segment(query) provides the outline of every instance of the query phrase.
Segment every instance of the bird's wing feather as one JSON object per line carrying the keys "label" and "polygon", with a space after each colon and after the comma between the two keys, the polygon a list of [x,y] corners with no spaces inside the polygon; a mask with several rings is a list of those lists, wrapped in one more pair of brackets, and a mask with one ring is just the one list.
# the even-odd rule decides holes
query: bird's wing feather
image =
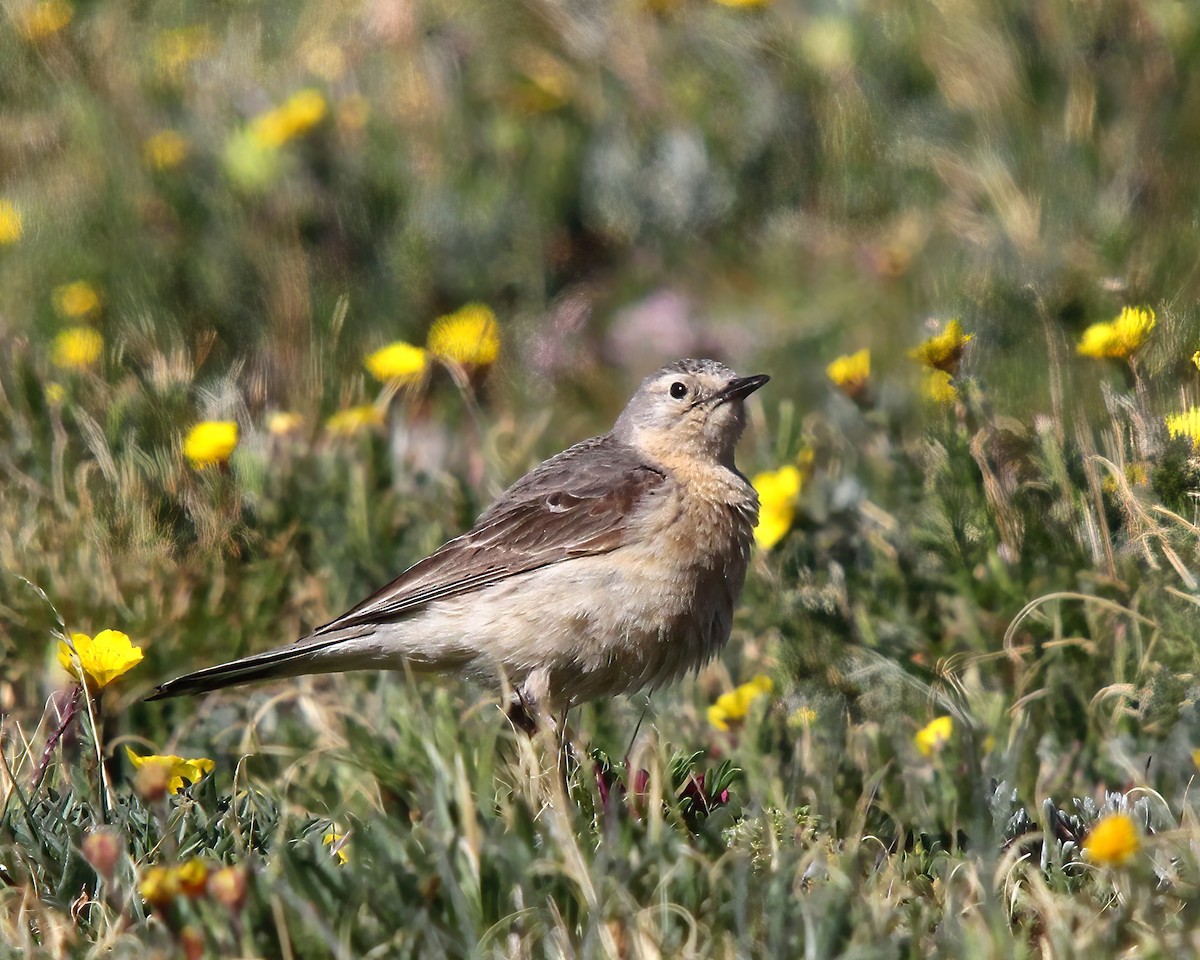
{"label": "bird's wing feather", "polygon": [[667,479],[662,471],[646,463],[630,448],[607,435],[579,443],[539,466],[518,481],[481,515],[471,530],[449,542],[340,617],[313,632],[312,639],[328,632],[398,618],[435,600],[448,598],[560,561],[608,552],[630,542],[630,516],[644,499],[661,491]]}

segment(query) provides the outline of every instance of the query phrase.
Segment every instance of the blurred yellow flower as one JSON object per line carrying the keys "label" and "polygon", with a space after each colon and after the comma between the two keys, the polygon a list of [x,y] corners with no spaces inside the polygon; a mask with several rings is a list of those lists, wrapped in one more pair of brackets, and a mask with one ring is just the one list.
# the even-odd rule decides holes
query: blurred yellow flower
{"label": "blurred yellow flower", "polygon": [[496,360],[499,350],[499,328],[494,312],[486,305],[479,303],[471,303],[450,314],[437,318],[432,325],[427,340],[428,351],[445,361],[467,366],[483,367],[491,364]]}
{"label": "blurred yellow flower", "polygon": [[1200,349],[1193,354],[1191,358],[1191,362],[1200,370]]}
{"label": "blurred yellow flower", "polygon": [[[123,632],[107,629],[97,634],[94,638],[82,633],[71,633],[71,642],[78,657],[79,664],[87,678],[87,685],[94,690],[101,689],[127,672],[144,658],[140,647],[133,645],[129,637]],[[59,641],[57,652],[59,663],[74,676],[78,676],[70,646],[64,641]]]}
{"label": "blurred yellow flower", "polygon": [[80,280],[57,287],[53,292],[52,299],[57,311],[63,316],[74,319],[84,317],[96,311],[100,305],[100,299],[95,289],[86,281]]}
{"label": "blurred yellow flower", "polygon": [[170,129],[163,129],[148,137],[143,144],[143,156],[147,165],[156,170],[163,171],[174,169],[180,165],[187,156],[189,145],[187,139],[177,131]]}
{"label": "blurred yellow flower", "polygon": [[65,329],[56,336],[52,346],[51,361],[56,367],[69,370],[82,370],[92,366],[99,360],[103,349],[103,339],[100,333],[90,327],[78,326]]}
{"label": "blurred yellow flower", "polygon": [[866,386],[870,373],[870,349],[863,349],[852,354],[839,356],[826,367],[826,374],[832,382],[850,396],[858,396]]}
{"label": "blurred yellow flower", "polygon": [[428,361],[427,353],[423,348],[401,341],[397,341],[371,353],[365,358],[364,365],[374,378],[382,382],[395,382],[399,384],[410,384],[420,379],[424,374]]}
{"label": "blurred yellow flower", "polygon": [[56,382],[50,382],[45,385],[44,392],[48,405],[56,406],[62,403],[66,397],[66,390],[62,385]]}
{"label": "blurred yellow flower", "polygon": [[383,411],[372,405],[362,405],[338,411],[329,417],[326,422],[326,429],[335,436],[346,437],[354,435],[366,429],[382,425],[384,421]]}
{"label": "blurred yellow flower", "polygon": [[1089,860],[1106,865],[1118,866],[1126,862],[1138,852],[1141,846],[1140,833],[1132,817],[1124,813],[1115,813],[1106,816],[1097,821],[1083,841],[1082,846],[1085,855]]}
{"label": "blurred yellow flower", "polygon": [[806,729],[812,725],[818,718],[817,712],[809,706],[801,706],[791,713],[787,719],[787,727],[795,729]]}
{"label": "blurred yellow flower", "polygon": [[214,769],[215,765],[213,760],[206,758],[197,758],[189,759],[173,755],[152,755],[140,756],[127,746],[126,753],[136,769],[147,767],[158,767],[164,771],[168,780],[167,789],[172,794],[178,793],[184,786],[185,779],[189,785],[197,782]]}
{"label": "blurred yellow flower", "polygon": [[940,405],[952,404],[957,399],[957,390],[953,384],[951,374],[943,370],[935,369],[928,369],[923,372],[921,386],[921,393],[925,399]]}
{"label": "blurred yellow flower", "polygon": [[156,865],[146,869],[138,885],[138,892],[146,902],[154,905],[161,906],[168,904],[178,893],[178,877],[175,871],[163,866]]}
{"label": "blurred yellow flower", "polygon": [[1196,748],[1191,751],[1191,758],[1194,766],[1200,769],[1200,748]]}
{"label": "blurred yellow flower", "polygon": [[279,148],[289,141],[307,133],[323,120],[327,112],[326,101],[320,92],[311,88],[298,91],[281,105],[258,116],[250,125],[251,135],[260,146],[272,149]]}
{"label": "blurred yellow flower", "polygon": [[266,424],[269,434],[276,436],[283,436],[297,431],[302,428],[304,421],[301,414],[293,412],[274,411],[267,415]]}
{"label": "blurred yellow flower", "polygon": [[163,31],[155,40],[153,47],[153,55],[158,69],[171,79],[178,80],[186,68],[192,63],[210,54],[215,47],[214,38],[206,26],[192,26]]}
{"label": "blurred yellow flower", "polygon": [[1111,321],[1092,324],[1082,334],[1077,350],[1080,355],[1096,358],[1108,358],[1127,359],[1143,345],[1156,325],[1156,315],[1152,309],[1125,307],[1117,318]]}
{"label": "blurred yellow flower", "polygon": [[1172,439],[1182,436],[1191,440],[1194,449],[1200,448],[1200,407],[1192,406],[1187,411],[1166,416],[1165,423],[1169,434]]}
{"label": "blurred yellow flower", "polygon": [[209,870],[207,863],[199,858],[192,858],[174,868],[173,867],[179,889],[182,894],[193,899],[203,896],[206,892]]}
{"label": "blurred yellow flower", "polygon": [[0,198],[0,245],[8,245],[14,243],[20,239],[23,233],[23,221],[20,213],[11,201]]}
{"label": "blurred yellow flower", "polygon": [[203,421],[193,426],[184,439],[183,450],[184,455],[195,469],[203,469],[224,463],[228,461],[237,445],[239,436],[237,423],[232,421]]}
{"label": "blurred yellow flower", "polygon": [[246,871],[242,868],[233,866],[226,866],[215,871],[210,878],[208,886],[209,892],[216,901],[231,910],[239,910],[244,901],[247,885]]}
{"label": "blurred yellow flower", "polygon": [[276,148],[263,146],[250,128],[243,128],[231,134],[225,145],[222,155],[223,170],[237,186],[251,192],[262,190],[279,177],[283,167],[282,155]]}
{"label": "blurred yellow flower", "polygon": [[18,32],[25,40],[33,42],[48,38],[65,28],[73,19],[73,7],[64,0],[41,0],[24,9],[15,19],[15,25]]}
{"label": "blurred yellow flower", "polygon": [[914,743],[918,750],[923,756],[930,757],[948,743],[953,733],[953,722],[951,716],[940,716],[933,720],[919,731],[914,738]]}
{"label": "blurred yellow flower", "polygon": [[942,332],[928,339],[919,346],[909,351],[909,356],[917,360],[929,368],[945,372],[951,376],[956,374],[966,346],[973,338],[973,334],[964,334],[959,319],[953,319],[947,322]]}
{"label": "blurred yellow flower", "polygon": [[331,847],[331,851],[338,859],[339,865],[343,865],[349,862],[350,858],[348,850],[348,840],[347,836],[341,833],[330,831],[325,834],[322,839],[323,844]]}
{"label": "blurred yellow flower", "polygon": [[759,496],[760,508],[758,523],[754,529],[755,541],[761,549],[770,549],[783,539],[791,528],[795,517],[795,509],[802,485],[802,473],[796,466],[788,465],[777,470],[759,473],[751,481]]}
{"label": "blurred yellow flower", "polygon": [[773,691],[773,683],[770,677],[760,674],[731,691],[719,696],[715,703],[707,708],[707,718],[711,726],[721,731],[729,731],[732,725],[738,725],[746,718],[754,701],[761,697],[768,695]]}

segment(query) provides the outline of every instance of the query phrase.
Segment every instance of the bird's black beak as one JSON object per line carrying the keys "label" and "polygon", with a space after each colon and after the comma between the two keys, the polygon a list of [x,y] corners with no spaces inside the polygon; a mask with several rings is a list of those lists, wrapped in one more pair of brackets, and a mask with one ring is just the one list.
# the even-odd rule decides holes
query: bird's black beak
{"label": "bird's black beak", "polygon": [[737,399],[743,399],[767,383],[771,377],[767,375],[760,374],[732,380],[726,387],[713,397],[714,402],[718,404]]}

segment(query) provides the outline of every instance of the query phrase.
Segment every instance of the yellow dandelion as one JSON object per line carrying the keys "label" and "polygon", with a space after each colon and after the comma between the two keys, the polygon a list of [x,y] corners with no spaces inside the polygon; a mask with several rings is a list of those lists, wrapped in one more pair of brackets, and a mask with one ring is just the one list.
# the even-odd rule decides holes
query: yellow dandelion
{"label": "yellow dandelion", "polygon": [[327,104],[321,93],[314,89],[304,89],[294,94],[280,106],[262,114],[253,121],[250,127],[251,135],[258,144],[265,148],[275,149],[307,133],[323,120],[327,112]]}
{"label": "yellow dandelion", "polygon": [[769,550],[782,540],[791,528],[795,517],[796,505],[802,486],[802,473],[796,466],[788,465],[777,470],[759,473],[751,481],[759,496],[760,508],[758,522],[754,530],[755,541],[760,548]]}
{"label": "yellow dandelion", "polygon": [[364,360],[365,367],[376,380],[404,385],[415,383],[423,377],[428,363],[428,356],[425,349],[402,341],[397,341],[371,353]]}
{"label": "yellow dandelion", "polygon": [[70,23],[73,17],[73,7],[64,0],[42,0],[25,9],[15,20],[15,25],[19,34],[27,41],[36,42],[50,37],[58,33]]}
{"label": "yellow dandelion", "polygon": [[1097,821],[1083,841],[1082,846],[1085,856],[1090,860],[1104,865],[1119,866],[1125,863],[1139,851],[1141,844],[1140,833],[1132,817],[1124,813],[1115,813],[1104,817]]}
{"label": "yellow dandelion", "polygon": [[274,436],[284,436],[298,431],[304,426],[304,419],[301,414],[293,412],[273,411],[266,418],[267,431]]}
{"label": "yellow dandelion", "polygon": [[210,871],[205,861],[199,858],[193,858],[174,868],[179,890],[183,895],[193,899],[199,898],[205,894]]}
{"label": "yellow dandelion", "polygon": [[1108,358],[1127,359],[1146,343],[1157,322],[1155,312],[1149,308],[1125,307],[1117,318],[1111,321],[1093,324],[1084,330],[1076,350],[1080,355],[1096,358]]}
{"label": "yellow dandelion", "polygon": [[237,423],[232,421],[203,421],[193,426],[184,439],[183,454],[195,469],[203,469],[225,463],[229,460],[237,445],[239,436]]}
{"label": "yellow dandelion", "polygon": [[852,397],[859,395],[865,389],[870,373],[870,349],[863,349],[855,353],[838,357],[825,368],[828,378],[848,395]]}
{"label": "yellow dandelion", "polygon": [[808,706],[801,706],[791,713],[787,719],[787,727],[794,729],[807,729],[818,719],[818,715],[816,711]]}
{"label": "yellow dandelion", "polygon": [[335,436],[342,437],[349,437],[368,429],[382,425],[384,421],[383,411],[372,405],[362,405],[338,411],[329,417],[326,421],[326,429]]}
{"label": "yellow dandelion", "polygon": [[1193,449],[1200,448],[1200,407],[1192,406],[1187,411],[1166,416],[1164,421],[1171,438],[1186,437],[1192,441]]}
{"label": "yellow dandelion", "polygon": [[156,768],[162,771],[167,781],[167,789],[170,794],[177,794],[185,785],[185,780],[188,785],[194,784],[213,771],[215,765],[213,760],[206,758],[185,758],[174,755],[152,755],[140,756],[127,746],[126,752],[135,769]]}
{"label": "yellow dandelion", "polygon": [[921,394],[926,400],[939,405],[947,405],[952,403],[958,398],[957,390],[953,383],[951,374],[943,370],[933,369],[923,371],[921,386]]}
{"label": "yellow dandelion", "polygon": [[52,346],[51,361],[57,368],[69,370],[84,370],[96,364],[102,354],[103,346],[103,339],[100,333],[89,327],[78,326],[69,328],[59,333],[55,338]]}
{"label": "yellow dandelion", "polygon": [[914,743],[919,752],[926,757],[930,757],[948,743],[953,733],[953,722],[951,716],[940,716],[933,720],[919,731],[914,738]]}
{"label": "yellow dandelion", "polygon": [[177,131],[170,129],[164,129],[155,133],[145,140],[142,146],[143,156],[146,164],[153,169],[161,171],[171,170],[179,166],[186,158],[189,147],[187,139]]}
{"label": "yellow dandelion", "polygon": [[707,710],[707,718],[711,726],[720,731],[728,731],[733,726],[739,725],[747,717],[754,702],[761,697],[770,695],[773,690],[773,683],[770,677],[760,674],[731,691],[721,695],[717,699]]}
{"label": "yellow dandelion", "polygon": [[955,318],[947,322],[942,332],[928,339],[919,346],[909,351],[909,356],[917,360],[927,367],[945,372],[952,376],[956,374],[966,346],[973,338],[973,334],[964,334],[960,321]]}
{"label": "yellow dandelion", "polygon": [[[140,647],[133,645],[129,637],[123,632],[107,629],[97,634],[94,638],[82,633],[72,633],[70,646],[64,641],[59,641],[57,652],[59,662],[68,672],[77,677],[80,667],[87,679],[87,686],[93,690],[100,690],[123,675],[143,659],[143,653]],[[79,667],[76,667],[71,645],[77,655]]]}
{"label": "yellow dandelion", "polygon": [[138,885],[138,892],[146,902],[158,906],[167,905],[178,893],[178,877],[175,871],[163,866],[156,865],[146,869],[141,878]]}
{"label": "yellow dandelion", "polygon": [[0,246],[13,244],[19,240],[23,233],[23,220],[20,213],[14,204],[6,199],[0,198]]}
{"label": "yellow dandelion", "polygon": [[65,317],[75,319],[84,317],[98,310],[100,303],[99,295],[87,281],[79,280],[58,287],[53,291],[52,298],[56,310]]}
{"label": "yellow dandelion", "polygon": [[205,26],[195,26],[162,31],[155,40],[153,46],[153,56],[160,72],[173,80],[178,80],[191,64],[209,55],[216,47],[211,33]]}
{"label": "yellow dandelion", "polygon": [[494,312],[486,305],[479,303],[470,303],[451,314],[440,317],[434,321],[427,339],[428,351],[443,360],[464,366],[483,367],[490,365],[496,360],[499,350],[499,327]]}
{"label": "yellow dandelion", "polygon": [[331,847],[331,853],[337,857],[339,865],[343,865],[349,862],[350,858],[348,847],[348,835],[332,831],[325,833],[322,839],[323,845]]}

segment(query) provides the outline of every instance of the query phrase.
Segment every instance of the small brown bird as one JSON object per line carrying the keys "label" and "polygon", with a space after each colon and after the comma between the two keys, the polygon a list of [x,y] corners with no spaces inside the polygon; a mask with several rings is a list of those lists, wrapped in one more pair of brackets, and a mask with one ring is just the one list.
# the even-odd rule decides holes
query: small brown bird
{"label": "small brown bird", "polygon": [[198,693],[243,683],[317,673],[373,669],[406,669],[463,675],[486,684],[505,678],[527,712],[546,717],[590,699],[659,686],[710,660],[730,637],[734,607],[743,586],[759,503],[754,489],[734,464],[734,449],[744,427],[744,399],[768,381],[765,375],[741,377],[717,361],[685,359],[665,366],[643,382],[609,433],[578,443],[532,470],[503,493],[466,533],[450,541],[340,617],[289,645],[198,671],[162,684],[151,699]]}

